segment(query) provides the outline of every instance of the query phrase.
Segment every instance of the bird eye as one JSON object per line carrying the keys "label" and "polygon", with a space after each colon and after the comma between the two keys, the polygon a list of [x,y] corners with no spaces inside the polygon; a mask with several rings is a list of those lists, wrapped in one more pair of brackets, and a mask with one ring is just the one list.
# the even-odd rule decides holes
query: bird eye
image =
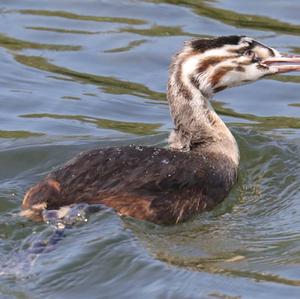
{"label": "bird eye", "polygon": [[252,62],[258,62],[262,60],[260,58],[254,51],[250,50],[246,50],[244,53],[245,56],[247,56],[252,59]]}
{"label": "bird eye", "polygon": [[244,53],[245,56],[250,56],[251,57],[255,55],[255,53],[251,50],[246,50]]}

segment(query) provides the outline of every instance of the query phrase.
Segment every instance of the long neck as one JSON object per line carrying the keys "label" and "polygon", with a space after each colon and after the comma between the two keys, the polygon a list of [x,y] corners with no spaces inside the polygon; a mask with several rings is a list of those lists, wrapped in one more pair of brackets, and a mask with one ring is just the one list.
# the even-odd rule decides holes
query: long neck
{"label": "long neck", "polygon": [[221,119],[215,112],[209,103],[209,96],[199,90],[197,85],[193,84],[189,77],[185,79],[181,64],[173,64],[170,71],[170,76],[168,86],[168,99],[173,120],[175,127],[170,135],[169,142],[171,148],[186,151],[193,151],[197,153],[213,152],[217,154],[222,154],[228,156],[237,166],[239,162],[239,151],[235,140],[230,131]]}

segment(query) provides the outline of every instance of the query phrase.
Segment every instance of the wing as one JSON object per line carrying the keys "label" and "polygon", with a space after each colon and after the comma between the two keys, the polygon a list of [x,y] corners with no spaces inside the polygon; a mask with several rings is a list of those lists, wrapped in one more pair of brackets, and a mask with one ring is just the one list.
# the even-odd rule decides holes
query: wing
{"label": "wing", "polygon": [[57,208],[61,206],[79,202],[96,203],[102,203],[115,209],[122,214],[158,223],[174,223],[184,220],[201,211],[210,209],[225,198],[236,178],[236,170],[231,162],[224,157],[209,155],[211,156],[200,155],[189,152],[180,152],[151,147],[127,146],[128,147],[96,149],[82,154],[47,176],[46,179],[31,189],[31,195],[27,195],[25,208],[37,204],[46,203],[48,208]]}

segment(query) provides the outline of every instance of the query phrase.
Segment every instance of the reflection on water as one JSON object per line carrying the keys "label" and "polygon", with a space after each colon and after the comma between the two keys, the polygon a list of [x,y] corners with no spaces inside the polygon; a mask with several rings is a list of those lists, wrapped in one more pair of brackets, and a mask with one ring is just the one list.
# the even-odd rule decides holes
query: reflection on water
{"label": "reflection on water", "polygon": [[77,14],[65,11],[55,11],[39,10],[26,9],[22,10],[17,11],[22,14],[34,15],[39,16],[56,17],[70,19],[85,21],[103,22],[116,23],[133,24],[138,25],[143,24],[146,22],[144,20],[136,19],[125,18],[100,16],[89,16]]}
{"label": "reflection on water", "polygon": [[274,32],[279,33],[283,33],[299,35],[300,33],[300,26],[281,21],[277,19],[266,16],[262,16],[239,13],[225,9],[219,8],[208,3],[212,1],[200,0],[155,0],[152,2],[159,3],[167,3],[187,6],[192,8],[194,12],[202,16],[214,19],[228,25],[236,27],[248,28],[265,31],[265,30]]}
{"label": "reflection on water", "polygon": [[41,136],[44,134],[38,133],[34,133],[26,131],[6,131],[0,130],[0,138],[25,138],[32,137],[37,136],[35,137]]}
{"label": "reflection on water", "polygon": [[225,91],[217,95],[212,104],[233,131],[240,147],[241,163],[238,183],[225,202],[216,209],[177,226],[163,227],[131,219],[120,219],[111,209],[102,209],[88,215],[88,221],[68,228],[56,240],[52,224],[33,223],[18,216],[20,203],[26,189],[50,171],[83,150],[98,146],[122,145],[131,143],[164,146],[172,125],[166,100],[165,89],[170,58],[181,46],[185,39],[225,34],[244,34],[253,36],[281,51],[299,52],[299,27],[295,14],[299,9],[299,3],[279,1],[238,3],[231,1],[156,0],[150,1],[50,1],[41,3],[33,1],[4,0],[0,9],[0,82],[1,86],[0,135],[1,142],[0,155],[0,298],[9,298],[181,298],[298,298],[300,282],[300,207],[299,203],[300,157],[299,74],[275,76],[255,84]]}
{"label": "reflection on water", "polygon": [[76,51],[81,49],[81,47],[79,46],[62,45],[48,44],[42,44],[21,40],[14,38],[3,35],[5,34],[0,34],[0,46],[5,48],[9,50],[13,50],[32,49],[44,50],[65,51]]}
{"label": "reflection on water", "polygon": [[137,123],[129,122],[125,122],[115,121],[107,119],[102,119],[87,117],[80,115],[68,115],[46,114],[26,114],[19,117],[30,118],[46,118],[55,119],[72,120],[76,120],[85,123],[89,123],[94,124],[100,127],[110,129],[114,129],[119,131],[133,134],[138,135],[144,135],[155,134],[155,130],[161,126],[159,124]]}
{"label": "reflection on water", "polygon": [[[100,86],[106,93],[115,94],[128,94],[152,99],[153,100],[165,100],[165,94],[151,90],[146,86],[133,82],[124,81],[111,77],[98,76],[98,75],[77,72],[66,68],[60,67],[50,63],[43,57],[31,56],[16,55],[15,60],[25,65],[26,65],[50,72],[68,76],[67,80],[74,79],[74,81],[87,84],[94,84]],[[62,80],[66,80],[63,77]]]}

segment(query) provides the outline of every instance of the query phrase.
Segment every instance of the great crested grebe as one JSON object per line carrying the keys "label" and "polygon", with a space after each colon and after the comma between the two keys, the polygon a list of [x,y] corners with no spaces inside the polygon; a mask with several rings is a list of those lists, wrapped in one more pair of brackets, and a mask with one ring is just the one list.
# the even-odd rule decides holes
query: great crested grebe
{"label": "great crested grebe", "polygon": [[235,140],[230,131],[210,106],[209,101],[213,94],[226,88],[252,82],[269,75],[300,70],[300,64],[282,64],[300,62],[300,58],[293,56],[283,56],[276,50],[245,36],[223,36],[209,39],[197,39],[186,42],[182,50],[174,56],[170,69],[167,96],[175,126],[170,135],[168,149],[142,146],[127,146],[95,149],[81,154],[50,174],[40,182],[28,190],[22,203],[23,215],[34,219],[40,218],[45,209],[57,209],[75,203],[103,204],[113,208],[119,213],[160,224],[174,224],[189,218],[197,213],[211,209],[225,199],[236,180],[239,161],[239,151]]}

